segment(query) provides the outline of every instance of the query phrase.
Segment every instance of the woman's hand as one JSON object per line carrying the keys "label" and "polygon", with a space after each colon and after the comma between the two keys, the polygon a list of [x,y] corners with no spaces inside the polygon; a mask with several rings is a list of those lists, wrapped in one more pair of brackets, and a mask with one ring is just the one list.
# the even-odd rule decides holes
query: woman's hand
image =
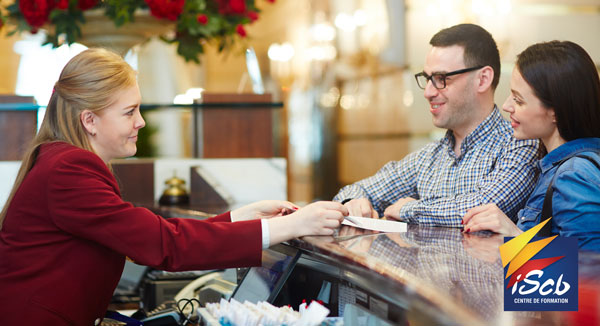
{"label": "woman's hand", "polygon": [[232,222],[255,219],[270,218],[289,214],[299,209],[296,205],[288,201],[274,200],[263,200],[246,205],[231,211],[230,213]]}
{"label": "woman's hand", "polygon": [[320,201],[308,205],[289,215],[289,219],[293,219],[297,232],[296,237],[299,237],[307,235],[332,235],[335,229],[339,228],[344,217],[348,215],[349,213],[346,207],[340,203],[329,201]]}
{"label": "woman's hand", "polygon": [[469,209],[463,218],[464,228],[465,232],[472,232],[484,230],[489,230],[498,233],[510,236],[517,236],[523,232],[493,203],[479,206]]}
{"label": "woman's hand", "polygon": [[281,216],[273,218],[268,221],[271,245],[298,237],[310,235],[332,235],[336,229],[340,227],[343,217],[348,215],[348,209],[340,203],[327,201],[321,201],[306,206],[289,215]]}

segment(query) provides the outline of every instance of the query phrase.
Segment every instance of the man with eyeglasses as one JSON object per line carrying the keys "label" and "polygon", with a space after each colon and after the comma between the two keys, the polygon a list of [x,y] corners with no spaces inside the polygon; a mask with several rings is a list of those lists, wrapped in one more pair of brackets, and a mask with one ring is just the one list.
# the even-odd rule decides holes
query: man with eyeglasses
{"label": "man with eyeglasses", "polygon": [[462,218],[470,208],[487,203],[494,203],[509,216],[514,219],[533,188],[535,180],[534,166],[538,151],[538,142],[533,140],[516,140],[509,122],[503,119],[494,102],[494,93],[500,77],[500,59],[496,43],[488,32],[479,26],[471,24],[460,24],[440,31],[430,39],[431,48],[426,58],[424,70],[414,76],[430,105],[429,109],[434,126],[447,129],[444,137],[407,156],[402,160],[389,162],[373,176],[342,188],[334,199],[343,203],[348,207],[350,214],[376,218],[383,215],[387,218],[428,225],[461,227]]}

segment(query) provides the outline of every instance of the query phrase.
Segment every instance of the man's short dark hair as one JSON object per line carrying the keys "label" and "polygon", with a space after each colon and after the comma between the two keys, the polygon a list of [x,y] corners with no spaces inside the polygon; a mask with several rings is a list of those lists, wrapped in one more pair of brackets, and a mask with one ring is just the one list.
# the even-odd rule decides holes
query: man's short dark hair
{"label": "man's short dark hair", "polygon": [[492,89],[496,90],[500,76],[500,57],[497,45],[490,33],[478,25],[470,24],[460,24],[442,30],[435,34],[430,40],[430,44],[435,47],[447,47],[457,45],[463,47],[464,51],[464,63],[466,67],[484,66],[488,66],[492,67],[494,74],[492,85]]}

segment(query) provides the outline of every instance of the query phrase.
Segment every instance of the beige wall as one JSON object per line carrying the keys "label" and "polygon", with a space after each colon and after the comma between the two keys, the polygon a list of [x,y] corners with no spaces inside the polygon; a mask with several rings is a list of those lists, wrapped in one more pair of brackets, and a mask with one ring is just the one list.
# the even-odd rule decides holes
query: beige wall
{"label": "beige wall", "polygon": [[[508,93],[508,82],[515,56],[531,43],[554,39],[567,39],[580,43],[592,56],[596,62],[600,62],[600,44],[597,40],[597,33],[600,29],[600,0],[511,0],[512,10],[510,15],[477,16],[468,13],[469,7],[431,14],[428,6],[443,3],[436,0],[405,0],[404,31],[389,31],[405,34],[406,45],[404,50],[405,66],[388,68],[379,65],[367,51],[352,55],[340,50],[349,43],[336,44],[343,58],[324,68],[336,75],[332,84],[338,87],[339,95],[346,96],[356,104],[349,109],[336,105],[337,126],[330,126],[337,138],[335,146],[338,161],[337,180],[343,184],[349,183],[373,173],[387,161],[400,159],[426,142],[430,132],[434,131],[425,101],[412,76],[422,68],[430,37],[441,28],[465,21],[479,23],[491,32],[499,43],[503,64],[501,81],[496,94],[496,102],[501,105]],[[186,64],[187,74],[194,74],[194,79],[177,72],[174,76],[158,77],[169,85],[178,85],[177,92],[185,85],[203,88],[210,92],[236,92],[246,69],[244,51],[249,44],[254,47],[265,78],[268,84],[269,69],[268,48],[272,43],[292,42],[297,53],[292,60],[295,80],[308,79],[303,85],[324,82],[318,78],[311,80],[308,76],[312,67],[307,66],[302,50],[308,47],[308,31],[317,10],[322,10],[332,19],[339,10],[347,10],[367,3],[371,0],[278,0],[273,4],[263,0],[258,0],[257,5],[263,10],[258,21],[247,28],[248,38],[238,43],[228,54],[218,53],[213,46],[207,46],[200,69],[192,69]],[[12,49],[16,38],[7,39],[4,34],[0,39],[0,93],[14,93],[19,58]],[[311,201],[312,162],[294,163],[295,155],[291,147],[288,153],[290,174],[290,187],[298,187],[298,191],[289,195],[291,200]],[[174,70],[167,67],[157,67],[153,62],[150,67],[151,71]],[[348,62],[355,64],[355,73],[348,74]],[[471,3],[467,0],[446,2],[453,5]],[[248,80],[243,91],[250,91],[250,84]],[[152,91],[142,93],[151,100]],[[181,83],[186,77],[189,82]],[[323,79],[329,75],[322,73]]]}
{"label": "beige wall", "polygon": [[13,50],[14,43],[19,39],[15,36],[9,37],[6,36],[6,30],[4,27],[0,32],[0,70],[1,74],[0,83],[0,94],[14,94],[15,90],[19,60],[20,56],[16,54]]}
{"label": "beige wall", "polygon": [[[246,46],[252,46],[255,50],[263,75],[268,77],[269,71],[269,64],[267,53],[269,46],[274,43],[281,43],[293,37],[294,28],[299,26],[298,21],[306,20],[310,13],[309,1],[281,0],[274,3],[263,1],[256,1],[261,11],[258,21],[247,27],[248,37],[234,47],[232,53],[217,53],[215,46],[208,46],[202,63],[205,67],[206,78],[204,87],[207,91],[216,92],[227,92],[236,91],[242,77],[246,70],[246,65],[244,53]],[[245,90],[250,91],[249,80]]]}

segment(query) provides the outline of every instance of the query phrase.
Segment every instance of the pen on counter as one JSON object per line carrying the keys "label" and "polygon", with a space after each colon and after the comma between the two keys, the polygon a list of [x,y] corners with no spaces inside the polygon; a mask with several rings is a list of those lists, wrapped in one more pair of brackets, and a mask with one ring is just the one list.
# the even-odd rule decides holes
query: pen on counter
{"label": "pen on counter", "polygon": [[291,214],[297,211],[299,208],[294,206],[293,208],[283,208],[281,214],[283,216]]}
{"label": "pen on counter", "polygon": [[345,219],[351,222],[356,225],[361,226],[363,225],[354,217],[352,216],[344,216],[344,220]]}

